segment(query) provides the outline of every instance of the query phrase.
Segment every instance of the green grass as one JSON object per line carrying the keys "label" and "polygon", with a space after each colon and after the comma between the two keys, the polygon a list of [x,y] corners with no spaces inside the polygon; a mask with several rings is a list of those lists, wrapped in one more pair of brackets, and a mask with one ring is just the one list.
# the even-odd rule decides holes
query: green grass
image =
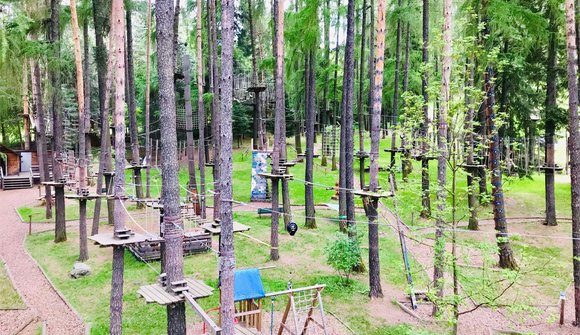
{"label": "green grass", "polygon": [[3,262],[0,262],[0,309],[20,309],[26,307],[23,301],[18,293],[13,286],[11,282]]}
{"label": "green grass", "polygon": [[[319,228],[314,230],[304,229],[302,219],[295,220],[301,226],[296,236],[291,237],[281,230],[280,241],[281,261],[269,262],[269,248],[239,234],[235,236],[236,264],[238,268],[275,264],[277,268],[261,271],[266,292],[284,290],[289,279],[295,287],[317,284],[327,284],[323,294],[325,308],[337,315],[353,329],[365,329],[370,334],[421,334],[410,327],[403,326],[391,327],[378,320],[369,317],[368,304],[368,287],[366,274],[355,274],[352,286],[345,288],[336,273],[325,264],[324,247],[336,232],[336,224],[327,218],[333,216],[333,211],[320,211]],[[92,324],[92,334],[107,334],[109,317],[108,311],[111,271],[111,249],[90,246],[90,258],[88,262],[93,272],[90,276],[76,280],[71,279],[68,274],[77,257],[78,249],[78,234],[69,232],[69,242],[53,244],[51,233],[35,234],[28,238],[26,244],[32,255],[48,273],[50,278],[88,323]],[[148,305],[141,299],[137,298],[136,291],[142,285],[154,283],[160,263],[149,263],[153,268],[135,259],[130,253],[126,253],[125,261],[124,311],[123,322],[124,334],[157,334],[166,332],[165,309],[153,304]],[[397,239],[382,226],[381,247],[381,271],[388,283],[404,290],[406,285]],[[185,258],[184,273],[204,281],[215,288],[217,284],[216,270],[218,261],[212,252]],[[269,242],[270,218],[258,218],[256,214],[239,212],[234,214],[237,221],[251,225],[250,236]],[[212,297],[199,301],[205,309],[216,307],[218,303],[218,291]],[[278,298],[275,302],[275,311],[282,311],[285,306],[285,298]],[[359,227],[362,241],[366,241],[366,227]],[[418,275],[416,281],[421,285],[426,284],[426,277]],[[413,267],[417,269],[417,264],[413,261]]]}

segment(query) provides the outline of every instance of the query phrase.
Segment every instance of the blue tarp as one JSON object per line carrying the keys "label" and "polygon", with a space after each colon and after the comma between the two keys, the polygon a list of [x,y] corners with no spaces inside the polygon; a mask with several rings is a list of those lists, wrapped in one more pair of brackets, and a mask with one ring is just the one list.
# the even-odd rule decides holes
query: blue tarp
{"label": "blue tarp", "polygon": [[239,301],[253,299],[257,299],[265,297],[265,294],[259,270],[257,269],[246,269],[244,270],[238,270],[234,272],[234,301]]}

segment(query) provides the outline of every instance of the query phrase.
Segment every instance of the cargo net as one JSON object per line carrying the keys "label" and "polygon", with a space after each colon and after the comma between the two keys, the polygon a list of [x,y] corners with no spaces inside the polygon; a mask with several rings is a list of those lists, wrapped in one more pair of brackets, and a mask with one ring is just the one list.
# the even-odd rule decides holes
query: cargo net
{"label": "cargo net", "polygon": [[317,334],[327,335],[326,322],[322,305],[321,290],[315,288],[293,292],[289,297],[288,305],[280,324],[279,334],[286,334],[297,335],[301,334],[308,335],[319,335]]}
{"label": "cargo net", "polygon": [[176,121],[177,129],[184,130],[186,129],[186,125],[185,108],[177,108],[176,111]]}
{"label": "cargo net", "polygon": [[322,148],[324,156],[331,156],[336,155],[338,149],[340,145],[339,138],[338,134],[340,134],[340,127],[333,128],[332,126],[325,126],[323,133],[323,146]]}

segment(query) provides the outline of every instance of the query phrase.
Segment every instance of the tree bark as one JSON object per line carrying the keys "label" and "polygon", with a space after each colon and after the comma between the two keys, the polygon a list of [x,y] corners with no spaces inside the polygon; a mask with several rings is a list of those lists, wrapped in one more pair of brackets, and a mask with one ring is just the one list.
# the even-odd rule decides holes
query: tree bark
{"label": "tree bark", "polygon": [[28,73],[27,64],[23,62],[22,69],[23,67],[22,82],[22,91],[23,113],[23,117],[24,139],[24,150],[30,150],[31,135],[30,128],[29,100],[28,79]]}
{"label": "tree bark", "polygon": [[197,99],[198,107],[198,121],[199,141],[199,145],[198,149],[199,155],[200,185],[200,193],[199,197],[200,207],[200,214],[202,218],[206,219],[206,212],[205,189],[206,185],[205,172],[205,128],[206,124],[205,119],[205,110],[203,98],[203,62],[202,39],[202,0],[197,0],[197,11],[196,34],[197,64],[197,77],[198,95]]}
{"label": "tree bark", "polygon": [[[399,71],[400,67],[401,39],[401,22],[400,18],[397,18],[396,35],[395,65],[394,85],[393,96],[393,104],[391,125],[392,131],[391,141],[390,166],[390,174],[394,175],[395,157],[396,153],[394,149],[396,148],[397,130],[396,128],[398,120],[399,94],[399,81],[400,75]],[[400,9],[401,7],[401,0],[398,0],[397,4],[397,8]]]}
{"label": "tree bark", "polygon": [[[402,178],[404,182],[408,182],[408,176],[412,173],[413,167],[411,160],[410,150],[409,145],[407,141],[407,135],[405,131],[402,133],[401,146],[404,149],[401,162],[402,166]],[[409,71],[410,55],[411,33],[411,28],[409,22],[406,25],[405,50],[405,58],[403,72],[403,94],[408,91],[409,83]],[[403,101],[403,107],[405,107],[405,101]],[[412,131],[412,129],[408,129],[407,131]]]}
{"label": "tree bark", "polygon": [[425,69],[422,75],[422,93],[424,102],[423,109],[423,121],[421,129],[422,145],[421,163],[422,173],[422,204],[421,217],[426,218],[431,217],[431,207],[429,185],[429,166],[428,153],[429,149],[428,132],[430,122],[429,119],[429,97],[428,86],[429,74],[427,68],[429,61],[429,0],[423,0],[423,30],[422,61]]}
{"label": "tree bark", "polygon": [[[183,229],[180,206],[179,169],[177,146],[177,138],[175,104],[174,69],[174,15],[173,0],[158,0],[156,3],[157,43],[159,90],[161,154],[164,159],[161,161],[162,181],[162,198],[164,213],[164,230],[162,234],[165,240],[164,269],[167,275],[167,283],[183,280]],[[185,316],[184,301],[167,306],[168,334],[185,334]],[[169,290],[172,285],[168,285]]]}
{"label": "tree bark", "polygon": [[150,126],[150,85],[151,69],[150,65],[151,25],[152,14],[151,13],[151,0],[148,0],[147,11],[147,30],[146,53],[146,79],[145,102],[145,134],[146,178],[146,190],[145,194],[146,198],[151,198],[150,187],[150,180],[151,158],[151,149]]}
{"label": "tree bark", "polygon": [[329,84],[329,73],[328,69],[330,65],[330,0],[325,0],[325,8],[327,12],[324,15],[324,47],[325,51],[324,58],[324,65],[326,69],[323,90],[323,99],[322,103],[323,109],[321,113],[320,121],[323,131],[322,143],[321,162],[321,166],[327,166],[326,146],[328,146],[326,132],[327,121],[329,109],[328,84]]}
{"label": "tree bark", "polygon": [[573,255],[574,298],[575,304],[575,325],[580,328],[580,137],[578,107],[577,54],[575,20],[575,9],[574,0],[565,0],[566,16],[566,27],[568,64],[567,65],[569,100],[569,109],[568,126],[570,134],[568,145],[570,154],[571,197],[572,219]]}
{"label": "tree bark", "polygon": [[[111,19],[114,46],[111,50],[111,56],[115,58],[115,99],[114,115],[113,119],[115,124],[115,164],[114,187],[113,194],[115,199],[114,214],[114,230],[123,230],[125,227],[125,217],[124,206],[122,202],[125,196],[125,77],[125,32],[124,25],[125,21],[123,17],[124,9],[124,4],[123,0],[113,0]],[[115,246],[113,249],[113,257],[110,308],[110,334],[117,335],[122,335],[123,278],[124,264],[124,250],[123,246]]]}
{"label": "tree bark", "polygon": [[[333,100],[332,123],[332,141],[331,170],[334,171],[337,169],[336,152],[336,131],[338,103],[337,96],[338,70],[339,46],[340,19],[340,12],[341,0],[338,0],[337,7],[337,12],[336,35],[335,58],[334,64],[335,66],[334,74],[333,91]],[[344,214],[339,213],[340,216]]]}
{"label": "tree bark", "polygon": [[365,75],[365,57],[366,35],[366,23],[367,1],[363,0],[362,11],[361,33],[360,56],[359,81],[358,102],[358,123],[359,145],[359,181],[361,189],[365,187],[365,158],[362,154],[364,153],[364,115],[364,105],[363,103]]}
{"label": "tree bark", "polygon": [[[280,168],[280,162],[283,157],[283,150],[282,145],[285,141],[284,121],[285,111],[284,70],[284,0],[274,0],[275,16],[275,36],[274,51],[276,64],[275,65],[275,97],[276,95],[275,108],[274,145],[272,156],[273,169],[275,174],[279,172]],[[275,261],[279,259],[278,241],[279,209],[279,185],[277,177],[272,180],[272,214],[271,237],[271,249],[270,258]]]}
{"label": "tree bark", "polygon": [[314,104],[316,89],[316,74],[315,70],[316,62],[316,57],[314,48],[309,51],[306,64],[305,65],[307,83],[306,88],[307,97],[306,114],[306,153],[305,158],[306,162],[305,167],[305,201],[306,213],[305,226],[308,228],[316,228],[315,209],[314,205],[313,180],[314,141],[315,131],[314,127],[315,117]]}
{"label": "tree bark", "polygon": [[[106,9],[110,7],[108,0],[93,0],[93,15],[95,35],[95,59],[97,71],[99,106],[101,122],[99,168],[97,179],[96,188],[97,194],[101,194],[103,183],[103,173],[107,168],[110,173],[112,169],[110,150],[110,137],[109,112],[108,108],[110,93],[110,82],[107,90],[107,82],[112,80],[109,68],[112,69],[112,65],[108,65],[107,56],[107,51],[104,41],[104,36],[107,29],[107,13]],[[102,200],[98,197],[95,201],[93,220],[91,232],[93,236],[98,233]],[[109,224],[113,224],[113,210],[114,202],[111,200],[107,200],[107,204],[109,212],[108,218]]]}
{"label": "tree bark", "polygon": [[[216,11],[216,0],[209,0],[209,18],[210,24],[209,31],[210,43],[209,50],[210,54],[209,58],[210,62],[210,89],[213,94],[212,105],[211,123],[212,127],[213,162],[213,176],[215,182],[219,179],[219,164],[217,164],[217,157],[219,157],[220,142],[219,141],[220,111],[220,93],[218,81],[219,75],[218,64],[219,60],[217,54],[217,34]],[[214,204],[213,211],[214,219],[218,219],[219,207],[220,203],[219,198],[220,194],[220,190],[216,190],[214,194]]]}
{"label": "tree bark", "polygon": [[[467,152],[466,153],[465,161],[467,166],[474,166],[476,163],[474,158],[475,146],[474,133],[475,135],[474,118],[475,116],[474,103],[471,90],[475,87],[475,61],[468,62],[466,64],[466,69],[469,73],[469,75],[466,86],[467,88],[465,96],[465,100],[467,111],[465,121],[466,134],[465,139]],[[467,167],[467,174],[468,198],[469,221],[468,224],[468,229],[473,230],[479,230],[479,226],[477,214],[477,194],[476,190],[475,177],[477,177],[478,169],[471,167]]]}
{"label": "tree bark", "polygon": [[[38,155],[41,178],[41,182],[46,182],[50,181],[50,172],[48,150],[47,145],[46,130],[44,106],[42,99],[41,78],[40,69],[38,62],[30,61],[32,89],[33,97],[33,101],[37,116],[36,135],[37,155]],[[44,189],[45,193],[44,197],[45,203],[46,213],[45,217],[48,219],[52,218],[52,191],[51,186],[45,185]]]}
{"label": "tree bark", "polygon": [[[254,92],[254,101],[253,128],[253,150],[264,150],[265,143],[264,138],[264,131],[262,128],[262,117],[260,107],[260,100],[258,92]],[[258,79],[257,60],[255,45],[255,38],[253,14],[253,5],[252,0],[248,0],[248,22],[250,33],[250,40],[252,64],[252,85],[256,87],[259,81]]]}
{"label": "tree bark", "polygon": [[369,116],[366,122],[369,127],[365,127],[370,130],[371,126],[371,118],[370,114],[372,113],[374,92],[374,79],[375,63],[374,54],[375,32],[374,28],[375,20],[375,9],[374,0],[370,0],[370,4],[369,8],[370,12],[369,29],[369,55],[368,60],[369,64],[368,68],[369,88],[368,94],[367,109]]}
{"label": "tree bark", "polygon": [[[75,0],[70,0],[70,9],[73,38],[73,45],[76,69],[76,83],[78,114],[78,154],[79,176],[79,187],[76,194],[82,195],[88,191],[87,180],[87,167],[86,144],[86,118],[87,110],[85,110],[85,99],[84,94],[85,86],[83,74],[83,69],[82,58],[79,34],[79,25]],[[86,224],[86,200],[82,199],[79,203],[79,261],[83,261],[88,260]]]}
{"label": "tree bark", "polygon": [[234,334],[234,276],[235,262],[233,234],[233,223],[232,200],[233,196],[232,189],[232,108],[233,86],[233,58],[234,36],[234,18],[235,6],[233,0],[222,0],[222,49],[221,58],[222,62],[221,85],[222,90],[221,109],[220,141],[221,145],[219,159],[220,170],[219,187],[221,191],[220,217],[221,223],[220,246],[220,280],[221,286],[220,305],[221,325],[223,334]]}
{"label": "tree bark", "polygon": [[[60,69],[57,64],[49,68],[49,80],[51,84],[51,104],[53,127],[53,146],[52,150],[53,154],[52,167],[53,165],[53,177],[55,181],[61,181],[63,177],[64,132],[60,88],[61,83],[60,74]],[[55,188],[55,209],[56,213],[55,228],[55,243],[67,241],[66,228],[64,188],[59,186]],[[60,0],[51,0],[50,10],[51,14],[50,25],[49,40],[52,46],[52,55],[55,60],[60,58]]]}
{"label": "tree bark", "polygon": [[[488,63],[484,76],[484,90],[486,98],[484,104],[486,122],[487,136],[489,140],[488,147],[492,189],[493,207],[495,225],[497,242],[499,250],[499,266],[502,268],[517,269],[517,265],[510,244],[507,229],[507,225],[504,202],[502,175],[500,160],[500,141],[498,131],[495,124],[496,115],[494,107],[495,103],[495,85],[493,80],[494,76],[494,69],[492,65]],[[483,12],[484,34],[489,36],[490,32],[489,19],[487,15],[487,0],[482,3]]]}
{"label": "tree bark", "polygon": [[[131,160],[133,165],[137,166],[141,165],[139,146],[138,130],[136,110],[135,91],[135,80],[133,60],[133,47],[132,24],[132,12],[131,5],[128,5],[126,11],[126,20],[127,24],[126,33],[127,48],[126,52],[127,56],[127,78],[128,92],[129,94],[127,98],[128,104],[130,137],[131,143]],[[144,208],[145,206],[141,199],[143,199],[143,191],[141,169],[139,168],[133,168],[133,177],[135,185],[136,198],[139,199],[136,204],[137,208]]]}
{"label": "tree bark", "polygon": [[200,213],[200,208],[197,193],[196,168],[195,167],[195,152],[193,134],[192,106],[191,103],[191,89],[190,60],[189,56],[186,52],[183,57],[184,83],[184,90],[186,126],[186,134],[187,148],[186,152],[188,159],[188,188],[190,193],[188,196],[194,204],[195,211],[196,215]]}
{"label": "tree bark", "polygon": [[545,182],[546,218],[544,224],[551,226],[557,226],[555,196],[555,183],[554,178],[555,170],[548,168],[555,167],[554,156],[554,139],[556,128],[554,117],[557,110],[557,70],[558,32],[558,25],[555,10],[552,5],[548,4],[549,27],[548,28],[550,33],[548,50],[546,87],[547,91],[546,101],[545,140],[545,165],[548,169],[545,169]]}
{"label": "tree bark", "polygon": [[343,75],[343,92],[342,103],[343,117],[341,121],[341,129],[344,129],[344,138],[341,138],[341,144],[344,139],[344,170],[341,165],[341,171],[344,171],[344,184],[346,211],[346,217],[349,233],[354,237],[356,234],[354,226],[355,216],[354,196],[351,191],[354,187],[353,177],[354,173],[353,164],[354,136],[354,87],[355,77],[354,73],[355,63],[354,57],[355,41],[355,0],[349,0],[347,12],[347,29],[344,70]]}
{"label": "tree bark", "polygon": [[[376,28],[376,38],[374,52],[374,83],[373,88],[371,124],[370,178],[370,189],[373,193],[378,191],[379,144],[381,133],[381,116],[383,84],[384,56],[385,27],[386,15],[386,0],[379,0],[378,5]],[[376,221],[378,217],[377,211],[378,203],[378,198],[364,197],[363,202],[369,222],[369,284],[370,288],[369,295],[371,299],[375,298],[379,298],[383,296],[380,278],[379,243],[378,223]]]}
{"label": "tree bark", "polygon": [[[441,94],[441,101],[439,113],[438,136],[438,176],[437,211],[435,240],[434,281],[437,297],[443,298],[444,290],[445,245],[445,239],[443,235],[443,229],[445,229],[446,221],[445,215],[447,194],[446,184],[447,180],[447,161],[448,157],[447,144],[448,129],[447,116],[449,111],[451,76],[452,50],[452,0],[444,0],[443,5],[444,22],[443,25],[443,52],[442,71]],[[437,302],[433,306],[433,315],[439,314],[439,306]]]}

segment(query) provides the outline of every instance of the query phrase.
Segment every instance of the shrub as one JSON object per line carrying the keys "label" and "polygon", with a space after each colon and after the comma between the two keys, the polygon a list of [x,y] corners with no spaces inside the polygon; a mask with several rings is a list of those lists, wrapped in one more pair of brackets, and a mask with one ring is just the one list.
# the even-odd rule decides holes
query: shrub
{"label": "shrub", "polygon": [[325,249],[325,253],[327,257],[327,264],[336,270],[343,279],[347,286],[350,282],[350,275],[352,274],[353,270],[358,264],[361,258],[361,253],[358,239],[350,239],[346,234],[338,233],[335,239],[328,243]]}

